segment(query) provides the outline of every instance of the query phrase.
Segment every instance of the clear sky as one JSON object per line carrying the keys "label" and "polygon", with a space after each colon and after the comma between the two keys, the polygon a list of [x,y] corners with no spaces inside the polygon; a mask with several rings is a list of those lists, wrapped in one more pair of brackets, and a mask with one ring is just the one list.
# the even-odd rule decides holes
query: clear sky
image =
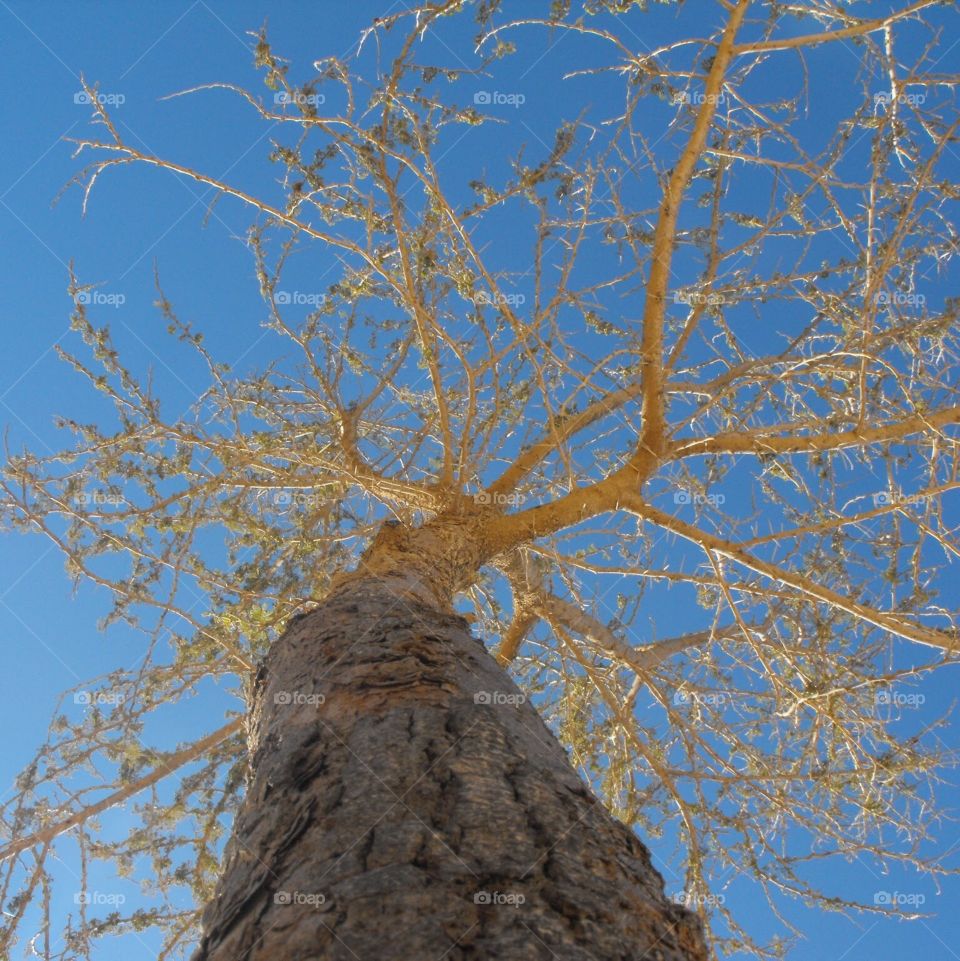
{"label": "clear sky", "polygon": [[[71,347],[77,336],[69,332],[68,266],[72,260],[82,281],[100,283],[99,319],[110,323],[122,352],[138,370],[152,368],[156,392],[185,410],[207,383],[202,367],[179,352],[173,361],[164,323],[152,308],[154,264],[183,316],[204,331],[211,353],[240,370],[261,364],[277,346],[262,324],[266,316],[244,236],[250,215],[229,202],[220,202],[205,220],[210,192],[157,171],[133,169],[106,178],[95,190],[87,217],[81,219],[79,190],[71,189],[55,207],[50,203],[80,167],[64,139],[86,133],[91,109],[78,101],[81,73],[114,100],[113,115],[132,143],[266,194],[276,173],[265,161],[271,133],[234,97],[217,92],[162,102],[162,96],[202,83],[221,80],[257,88],[249,35],[267,19],[274,50],[305,70],[319,56],[353,50],[362,26],[393,9],[388,0],[260,3],[168,0],[158,4],[0,0],[0,60],[6,94],[0,101],[4,132],[0,163],[0,325],[0,420],[8,429],[8,445],[48,452],[65,443],[52,422],[58,412],[82,420],[100,417],[103,403],[55,356],[55,344]],[[0,718],[4,747],[0,761],[0,791],[5,790],[42,738],[61,691],[141,657],[144,639],[121,625],[100,633],[95,626],[108,607],[105,596],[84,584],[73,594],[59,551],[39,537],[3,536],[0,557],[0,630],[5,656]],[[790,956],[797,961],[845,961],[910,957],[960,959],[960,882],[948,879],[939,892],[929,879],[905,873],[881,876],[872,864],[831,865],[823,883],[868,899],[877,890],[921,892],[933,917],[908,924],[867,916],[857,922],[788,906],[788,915],[807,935]],[[532,144],[549,140],[565,108],[563,92],[537,86],[536,57],[560,57],[568,67],[588,63],[595,52],[572,41],[554,45],[530,38],[533,52],[525,62],[507,61],[485,87],[524,95],[524,104],[502,106],[503,124],[524,130]],[[214,686],[182,709],[166,734],[171,744],[217,727],[231,698],[227,688]],[[659,9],[630,19],[638,49],[649,49],[671,34],[672,13]],[[749,887],[733,884],[727,902],[760,932],[775,930],[768,913]],[[810,85],[814,112],[823,124],[840,93],[826,74]],[[944,671],[923,688],[931,712],[950,704],[956,673]],[[101,947],[98,958],[152,958],[151,943],[127,938]],[[672,870],[670,844],[651,845],[670,892],[683,886]],[[945,821],[938,845],[956,865],[957,828]],[[688,0],[711,26],[719,22],[720,6],[707,0]],[[942,802],[955,807],[960,798],[954,772],[948,772]],[[662,631],[687,629],[680,609]],[[128,907],[150,899],[128,886]],[[958,70],[958,48],[953,48],[943,70]],[[463,55],[470,51],[471,25],[463,27]],[[855,59],[856,49],[843,45],[834,55]],[[62,878],[69,893],[72,867],[64,862]],[[956,732],[943,735],[947,748],[957,750]],[[499,159],[489,144],[489,164]],[[120,883],[104,878],[109,891]]]}

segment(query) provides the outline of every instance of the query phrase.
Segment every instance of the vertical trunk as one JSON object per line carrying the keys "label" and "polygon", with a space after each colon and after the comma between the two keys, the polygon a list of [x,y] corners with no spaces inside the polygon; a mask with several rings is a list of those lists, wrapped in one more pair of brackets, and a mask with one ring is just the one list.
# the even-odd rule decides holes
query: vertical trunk
{"label": "vertical trunk", "polygon": [[258,677],[251,719],[251,780],[247,799],[236,821],[216,899],[205,910],[203,940],[193,961],[375,961],[459,961],[465,959],[580,961],[688,961],[707,957],[698,920],[667,900],[644,845],[597,802],[571,768],[565,753],[529,703],[457,615],[391,589],[388,579],[369,577],[342,584],[319,609],[297,619],[271,651]]}

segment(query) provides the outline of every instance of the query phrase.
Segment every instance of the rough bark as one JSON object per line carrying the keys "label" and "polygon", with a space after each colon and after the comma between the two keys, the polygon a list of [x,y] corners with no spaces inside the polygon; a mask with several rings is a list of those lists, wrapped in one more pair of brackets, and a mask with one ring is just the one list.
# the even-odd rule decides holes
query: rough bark
{"label": "rough bark", "polygon": [[459,617],[411,595],[400,596],[387,578],[359,577],[341,585],[319,608],[297,619],[271,651],[259,672],[250,719],[251,774],[247,798],[237,819],[216,898],[205,910],[202,943],[193,961],[369,961],[458,961],[464,959],[583,961],[689,961],[707,958],[699,921],[663,895],[663,883],[642,843],[592,796],[537,713]]}

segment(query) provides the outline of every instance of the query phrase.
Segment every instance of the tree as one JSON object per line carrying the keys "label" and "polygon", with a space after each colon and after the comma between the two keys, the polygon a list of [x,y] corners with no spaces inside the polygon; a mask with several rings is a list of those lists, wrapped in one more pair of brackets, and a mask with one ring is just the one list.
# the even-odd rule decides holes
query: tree
{"label": "tree", "polygon": [[[147,854],[164,907],[68,923],[61,958],[82,956],[102,933],[158,926],[167,957],[200,940],[197,959],[375,956],[387,938],[394,957],[704,958],[703,921],[713,953],[782,954],[788,942],[760,943],[727,908],[714,880],[742,868],[778,910],[783,893],[832,909],[911,913],[911,906],[865,903],[810,882],[809,863],[862,854],[942,874],[947,868],[922,848],[936,817],[934,788],[945,761],[933,730],[903,738],[894,718],[915,679],[956,661],[958,632],[945,565],[958,553],[949,500],[957,486],[957,300],[948,297],[957,189],[947,171],[958,127],[952,78],[937,71],[945,12],[926,0],[865,20],[826,2],[806,9],[721,0],[709,20],[679,5],[671,41],[639,54],[640,3],[588,0],[517,20],[497,1],[443,0],[376,20],[351,59],[325,57],[303,79],[257,34],[255,56],[268,96],[220,83],[274,129],[281,200],[252,193],[128,143],[92,87],[87,90],[101,134],[77,141],[84,203],[101,175],[118,167],[157,166],[253,210],[249,239],[271,328],[295,350],[248,374],[228,370],[158,287],[158,309],[179,341],[209,364],[210,388],[189,414],[172,416],[96,321],[93,288],[72,275],[73,323],[93,357],[63,356],[113,404],[112,422],[62,421],[74,440],[58,454],[14,453],[4,469],[4,517],[12,527],[43,532],[65,553],[69,571],[112,592],[112,615],[153,632],[148,662],[83,689],[83,720],[61,715],[3,811],[7,952],[34,897],[47,915],[52,845],[70,831],[84,859],[109,859],[129,871]],[[570,114],[548,145],[496,123],[495,107],[522,107],[523,93],[484,90],[535,37],[570,37],[591,56],[582,67],[545,60],[538,81],[569,72]],[[143,727],[214,675],[240,678],[248,711],[173,753],[150,748]],[[843,69],[835,51],[851,47],[858,86],[839,119],[810,129],[803,67]],[[669,900],[636,834],[669,834],[682,848],[686,886]],[[149,790],[137,828],[121,840],[96,834],[96,816]],[[306,294],[286,281],[313,250],[336,279]],[[680,597],[697,629],[662,639],[654,629]],[[540,718],[547,721],[616,819],[593,802]],[[463,44],[462,23],[475,17],[477,54]],[[178,909],[172,895],[186,884],[197,907]],[[511,149],[488,163],[479,144]],[[471,633],[493,640],[498,667]],[[221,872],[221,840],[234,817]]]}

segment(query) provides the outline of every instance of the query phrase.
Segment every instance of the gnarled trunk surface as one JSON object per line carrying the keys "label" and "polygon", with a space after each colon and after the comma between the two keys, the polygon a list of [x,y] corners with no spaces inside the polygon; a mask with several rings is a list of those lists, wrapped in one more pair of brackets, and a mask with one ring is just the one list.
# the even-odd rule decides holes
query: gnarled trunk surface
{"label": "gnarled trunk surface", "polygon": [[203,940],[193,961],[374,961],[459,961],[465,959],[580,961],[688,961],[707,957],[698,920],[663,895],[663,883],[642,843],[593,797],[569,764],[565,753],[533,708],[459,617],[391,589],[389,579],[362,577],[342,585],[317,609],[295,620],[270,652],[260,672],[251,717],[251,782],[231,839],[217,897],[205,911]]}

